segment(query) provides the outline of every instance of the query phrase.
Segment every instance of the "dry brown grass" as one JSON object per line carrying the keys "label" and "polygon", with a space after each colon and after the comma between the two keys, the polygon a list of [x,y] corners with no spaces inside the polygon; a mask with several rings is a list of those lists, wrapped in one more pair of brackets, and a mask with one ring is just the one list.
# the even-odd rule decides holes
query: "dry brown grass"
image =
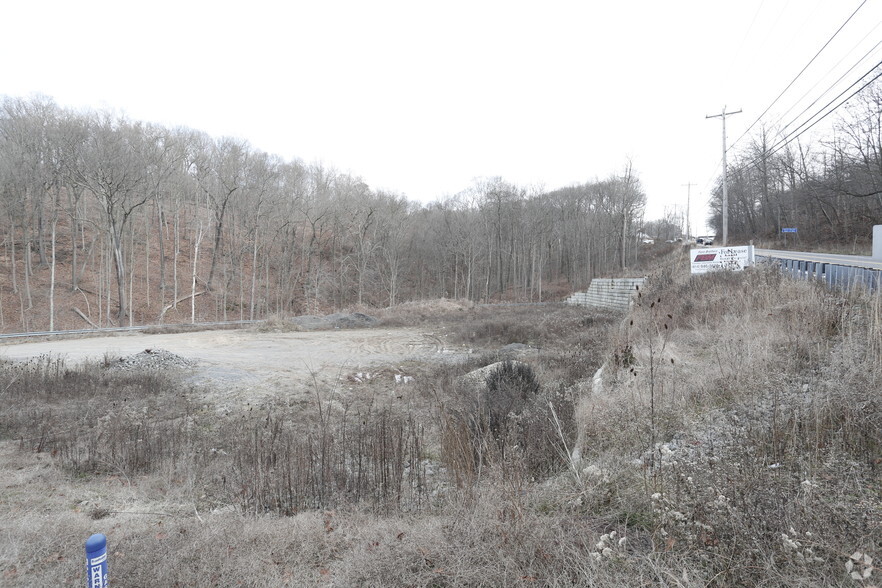
{"label": "dry brown grass", "polygon": [[849,552],[882,547],[879,458],[882,453],[882,399],[879,394],[878,294],[830,292],[818,284],[788,280],[770,268],[756,268],[740,274],[713,274],[695,277],[665,268],[652,277],[631,315],[614,339],[614,352],[603,379],[604,396],[589,396],[582,405],[583,458],[600,470],[601,487],[585,489],[585,501],[595,509],[603,508],[602,500],[617,502],[650,530],[656,544],[687,559],[692,570],[703,570],[718,585],[849,585],[843,567]]}
{"label": "dry brown grass", "polygon": [[[409,307],[383,321],[425,325],[450,345],[469,345],[475,351],[463,360],[389,367],[415,378],[391,389],[383,377],[360,382],[349,395],[317,388],[312,404],[289,406],[283,398],[259,411],[220,415],[210,406],[190,402],[191,394],[171,375],[112,374],[100,366],[69,366],[51,357],[0,369],[0,468],[0,585],[74,585],[82,581],[82,544],[93,531],[109,536],[111,581],[117,586],[788,586],[869,586],[880,574],[861,557],[850,571],[871,570],[868,581],[852,581],[844,564],[856,550],[878,558],[882,549],[882,400],[882,314],[878,295],[830,292],[811,284],[792,282],[768,269],[690,278],[676,256],[653,275],[627,318],[560,305],[472,307],[443,303]],[[472,428],[457,416],[478,400],[462,385],[464,373],[504,359],[518,359],[537,379],[518,411],[500,416],[505,427]],[[555,413],[529,404],[535,399],[558,402]],[[566,454],[576,447],[576,424],[580,431],[577,458]],[[476,446],[490,453],[476,463]],[[578,404],[577,417],[561,407]],[[549,446],[535,442],[556,435]],[[514,342],[528,347],[502,350]],[[497,401],[517,390],[506,388]]]}
{"label": "dry brown grass", "polygon": [[409,302],[400,304],[393,307],[380,310],[364,311],[369,314],[373,314],[380,318],[383,324],[387,326],[405,326],[418,325],[426,323],[444,322],[457,319],[457,315],[461,316],[466,313],[476,308],[476,304],[468,300],[459,300],[442,298],[433,300]]}

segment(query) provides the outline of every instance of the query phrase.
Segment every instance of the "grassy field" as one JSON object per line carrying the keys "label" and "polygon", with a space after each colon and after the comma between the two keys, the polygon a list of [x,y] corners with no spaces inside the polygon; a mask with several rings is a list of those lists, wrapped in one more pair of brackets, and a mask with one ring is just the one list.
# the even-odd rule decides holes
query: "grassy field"
{"label": "grassy field", "polygon": [[66,586],[83,584],[83,542],[93,532],[107,534],[112,586],[873,586],[882,581],[875,564],[882,551],[882,305],[877,294],[836,292],[784,278],[770,268],[689,277],[686,256],[676,251],[651,275],[629,315],[558,305],[475,307],[448,301],[407,305],[384,311],[380,326],[416,325],[445,335],[447,342],[473,348],[467,359],[408,365],[408,382],[351,377],[356,395],[317,385],[309,407],[287,403],[284,395],[224,416],[202,402],[175,372],[121,373],[100,364],[73,366],[50,356],[0,367],[0,586]]}

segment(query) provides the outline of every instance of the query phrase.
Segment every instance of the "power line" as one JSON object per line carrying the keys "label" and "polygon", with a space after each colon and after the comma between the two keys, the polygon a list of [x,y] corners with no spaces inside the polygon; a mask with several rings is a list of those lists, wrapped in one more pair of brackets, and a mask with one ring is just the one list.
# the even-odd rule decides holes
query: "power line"
{"label": "power line", "polygon": [[871,79],[817,119],[808,124],[812,119],[816,117],[849,90],[859,83],[877,68],[882,65],[882,61],[880,61],[848,87],[819,110],[811,117],[804,122],[791,133],[781,139],[759,157],[752,160],[747,166],[751,166],[759,162],[761,158],[768,157],[774,154],[820,122],[835,111],[849,100],[882,76],[882,70]]}
{"label": "power line", "polygon": [[[882,72],[850,95],[845,99],[825,113],[819,118],[813,122],[811,121],[847,92],[859,83],[881,65],[882,61],[877,63],[850,85],[836,96],[790,133],[786,135],[770,148],[770,152],[775,152],[782,143],[788,143],[802,134],[836,110],[851,98],[865,88],[882,74]],[[803,129],[810,122],[809,126]]]}
{"label": "power line", "polygon": [[[781,144],[779,141],[780,148],[778,145],[773,146],[770,155],[772,155],[779,150],[809,130],[822,120],[834,112],[849,100],[882,76],[882,71],[847,97],[800,132],[794,134]],[[882,64],[880,61],[874,68]],[[837,98],[843,94],[847,89],[837,97]],[[824,108],[830,104],[829,102]],[[805,126],[804,122],[801,126]],[[835,97],[833,101],[837,100]],[[848,88],[853,87],[853,85]]]}
{"label": "power line", "polygon": [[[845,72],[822,93],[781,129],[783,132],[793,124],[804,114],[817,103],[829,92],[835,87],[850,73],[873,53],[882,43],[882,41],[880,41],[853,65]],[[787,115],[793,107],[787,111],[777,120],[779,121]],[[865,73],[862,78],[866,76]]]}
{"label": "power line", "polygon": [[[869,57],[882,43],[880,40],[835,81],[808,106],[795,117],[787,126],[791,124],[821,99],[834,88],[850,73]],[[882,25],[881,21],[870,31],[845,55],[834,65],[833,65],[823,77],[830,75],[845,59],[849,55],[878,28]],[[786,111],[775,119],[771,126],[778,124],[782,120],[820,84],[821,79],[807,91]]]}
{"label": "power line", "polygon": [[[882,71],[861,86],[826,112],[823,111],[863,80],[877,68],[882,65],[882,60],[876,64],[804,122],[791,133],[783,137],[771,147],[765,150],[758,156],[746,163],[744,167],[750,167],[759,163],[763,158],[770,157],[791,143],[835,111],[882,76]],[[711,184],[716,176],[716,168],[705,185],[705,191],[708,191]],[[719,168],[721,161],[725,161],[725,158],[717,163],[717,168]],[[822,113],[821,116],[809,124],[813,119]],[[724,169],[724,192],[725,190],[725,167]]]}
{"label": "power line", "polygon": [[845,21],[824,44],[821,48],[772,102],[747,129],[740,137],[733,142],[733,146],[746,136],[754,127],[769,111],[778,101],[793,85],[843,29],[852,19],[862,7],[866,4],[867,0],[863,0],[860,4]]}
{"label": "power line", "polygon": [[749,36],[752,31],[757,19],[765,4],[765,0],[762,0],[759,6],[753,16],[746,32],[742,39],[737,51],[735,53],[729,64],[729,69],[731,70],[733,65],[739,58]]}

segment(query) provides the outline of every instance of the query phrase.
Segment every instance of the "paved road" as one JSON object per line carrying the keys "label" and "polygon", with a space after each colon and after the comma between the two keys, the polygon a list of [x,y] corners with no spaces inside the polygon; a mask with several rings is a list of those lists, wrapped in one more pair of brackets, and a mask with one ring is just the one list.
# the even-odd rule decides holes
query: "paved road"
{"label": "paved road", "polygon": [[876,260],[870,257],[863,256],[800,252],[763,249],[755,249],[755,255],[815,262],[826,263],[857,267],[876,269],[882,270],[882,260]]}

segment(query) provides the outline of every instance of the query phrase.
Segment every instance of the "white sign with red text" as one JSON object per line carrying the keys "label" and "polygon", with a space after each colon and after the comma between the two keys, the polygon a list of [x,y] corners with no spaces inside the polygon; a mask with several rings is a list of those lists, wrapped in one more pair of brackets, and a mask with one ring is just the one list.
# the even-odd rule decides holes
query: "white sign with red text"
{"label": "white sign with red text", "polygon": [[749,266],[754,264],[754,246],[741,246],[737,247],[690,249],[691,274],[703,274],[711,271],[724,270],[740,271]]}

